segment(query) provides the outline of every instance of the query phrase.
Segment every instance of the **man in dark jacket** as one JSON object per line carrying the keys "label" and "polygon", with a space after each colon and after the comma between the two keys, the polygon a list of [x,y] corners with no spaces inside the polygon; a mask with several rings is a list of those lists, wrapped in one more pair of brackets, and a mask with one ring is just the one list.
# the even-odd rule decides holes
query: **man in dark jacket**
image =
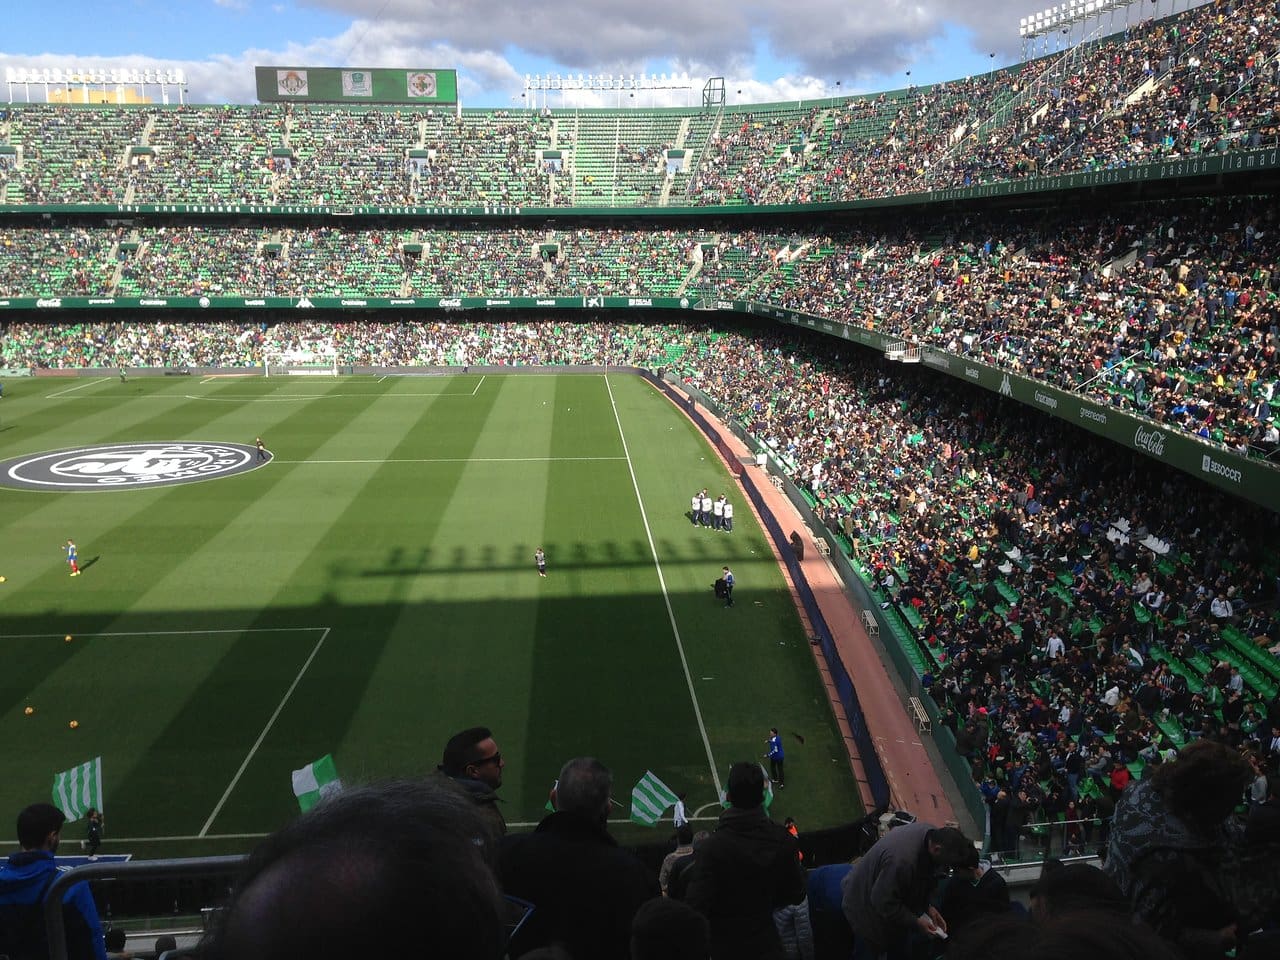
{"label": "man in dark jacket", "polygon": [[[60,841],[60,833],[66,818],[60,810],[48,803],[36,803],[24,809],[17,819],[17,836],[21,851],[10,856],[0,867],[0,954],[15,957],[48,957],[42,905],[51,885],[60,873],[53,858]],[[78,882],[63,893],[63,917],[69,960],[106,960],[105,944],[95,903],[87,884]]]}
{"label": "man in dark jacket", "polygon": [[490,730],[482,726],[467,729],[453,736],[446,745],[442,761],[437,770],[466,790],[491,828],[495,839],[506,834],[505,819],[498,805],[501,801],[494,792],[502,785],[502,774],[505,762]]}
{"label": "man in dark jacket", "polygon": [[772,918],[774,909],[803,901],[806,894],[806,879],[799,860],[796,840],[786,829],[770,820],[763,807],[765,773],[758,763],[741,762],[731,768],[726,789],[730,808],[721,815],[717,829],[695,851],[685,900],[710,919],[713,960],[776,960],[784,957],[782,945]]}
{"label": "man in dark jacket", "polygon": [[620,847],[606,829],[611,800],[612,777],[609,770],[595,758],[577,758],[564,765],[551,798],[556,811],[544,818],[533,833],[506,837],[499,853],[499,877],[505,894],[533,903],[534,910],[510,942],[510,957],[518,957],[537,948],[559,943],[574,957],[598,960],[628,960],[632,920],[642,903],[660,894],[655,875],[634,855]]}
{"label": "man in dark jacket", "polygon": [[929,904],[938,874],[973,861],[974,847],[958,829],[938,828],[921,820],[895,828],[877,842],[853,868],[844,882],[842,909],[855,935],[855,960],[896,960],[909,956],[909,943],[914,934],[935,936],[946,931],[946,923],[940,912]]}

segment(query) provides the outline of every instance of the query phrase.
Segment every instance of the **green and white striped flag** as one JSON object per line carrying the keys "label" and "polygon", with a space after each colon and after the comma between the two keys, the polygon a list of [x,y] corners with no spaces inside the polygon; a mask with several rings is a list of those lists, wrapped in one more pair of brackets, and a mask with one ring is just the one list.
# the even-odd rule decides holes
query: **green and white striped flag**
{"label": "green and white striped flag", "polygon": [[331,755],[326,755],[316,761],[298,770],[292,771],[292,788],[302,811],[306,812],[322,799],[333,794],[341,791],[342,787]]}
{"label": "green and white striped flag", "polygon": [[653,827],[668,808],[674,805],[678,799],[674,792],[649,770],[633,788],[630,819],[634,822]]}
{"label": "green and white striped flag", "polygon": [[86,815],[90,807],[103,812],[102,759],[97,757],[69,770],[55,775],[52,793],[53,804],[63,812],[69,822],[73,822]]}

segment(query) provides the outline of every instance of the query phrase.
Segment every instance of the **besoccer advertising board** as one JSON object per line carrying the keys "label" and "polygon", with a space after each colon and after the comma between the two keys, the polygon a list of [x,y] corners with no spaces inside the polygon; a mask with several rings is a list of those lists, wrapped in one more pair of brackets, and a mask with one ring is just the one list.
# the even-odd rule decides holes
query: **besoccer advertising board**
{"label": "besoccer advertising board", "polygon": [[451,105],[457,102],[457,76],[455,70],[431,69],[333,68],[274,66],[260,66],[255,68],[257,95],[259,102],[355,103]]}

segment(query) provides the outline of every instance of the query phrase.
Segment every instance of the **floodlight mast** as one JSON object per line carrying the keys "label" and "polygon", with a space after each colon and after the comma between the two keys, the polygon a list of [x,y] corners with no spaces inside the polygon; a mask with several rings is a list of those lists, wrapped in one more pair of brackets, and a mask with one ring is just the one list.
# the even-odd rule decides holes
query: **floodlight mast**
{"label": "floodlight mast", "polygon": [[[525,75],[521,98],[535,111],[550,108],[549,95],[554,92],[560,93],[559,108],[583,106],[582,100],[596,99],[573,96],[581,92],[613,94],[616,106],[640,106],[642,98],[637,99],[636,92],[667,90],[684,90],[687,106],[693,89],[692,80],[687,74],[656,75],[640,74],[578,74]],[[566,92],[570,95],[566,104]]]}
{"label": "floodlight mast", "polygon": [[5,77],[9,104],[14,102],[14,88],[19,86],[23,90],[25,102],[31,102],[31,87],[44,88],[44,102],[50,102],[50,88],[63,90],[68,101],[73,87],[79,87],[84,102],[90,102],[90,90],[102,90],[102,102],[125,103],[125,87],[137,87],[140,96],[145,98],[147,86],[158,86],[162,103],[169,104],[171,90],[176,90],[180,104],[185,105],[188,88],[187,77],[183,69],[91,68],[76,66],[62,66],[50,68],[6,68]]}
{"label": "floodlight mast", "polygon": [[707,80],[702,90],[702,106],[704,110],[718,110],[724,107],[726,100],[725,77],[712,77]]}
{"label": "floodlight mast", "polygon": [[[1131,27],[1131,18],[1136,11],[1136,22],[1177,13],[1178,0],[1066,0],[1036,13],[1020,18],[1018,30],[1022,43],[1023,60],[1048,53],[1051,39],[1054,50],[1088,40],[1086,23],[1094,22],[1094,35],[1113,33]],[[1182,0],[1183,12],[1208,2],[1208,0]],[[1124,10],[1124,22],[1118,26],[1116,22],[1117,12]],[[1073,36],[1076,23],[1081,25],[1079,42]],[[1103,18],[1110,18],[1104,26]]]}

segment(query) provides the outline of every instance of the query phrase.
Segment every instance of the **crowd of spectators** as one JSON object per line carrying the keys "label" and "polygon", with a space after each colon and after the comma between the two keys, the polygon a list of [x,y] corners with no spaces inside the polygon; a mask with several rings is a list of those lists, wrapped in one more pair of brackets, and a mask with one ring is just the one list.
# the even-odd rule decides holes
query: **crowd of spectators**
{"label": "crowd of spectators", "polygon": [[[681,295],[768,303],[987,362],[1186,431],[1244,454],[1272,457],[1280,446],[1276,393],[1280,388],[1280,279],[1272,267],[1280,253],[1280,207],[1269,196],[1212,200],[1151,202],[1088,214],[1054,211],[869,221],[823,234],[811,231],[585,228],[465,230],[161,227],[134,230],[63,228],[0,230],[0,296],[534,297],[607,295],[646,298]],[[32,366],[50,362],[32,354]]]}
{"label": "crowd of spectators", "polygon": [[335,108],[294,108],[288,117],[288,144],[293,156],[278,177],[274,197],[279,204],[323,205],[337,202],[365,205],[407,205],[415,202],[412,174],[406,175],[405,151],[418,143],[420,117],[402,110],[367,110],[358,112]]}
{"label": "crowd of spectators", "polygon": [[185,106],[156,111],[149,137],[132,141],[152,149],[131,162],[129,192],[112,199],[142,203],[224,203],[263,204],[271,202],[275,161],[272,150],[285,144],[286,114],[267,106],[204,108]]}
{"label": "crowd of spectators", "polygon": [[[727,111],[710,121],[692,112],[683,146],[695,167],[677,176],[668,202],[692,205],[786,203],[857,199],[1056,173],[1101,169],[1276,144],[1280,17],[1270,0],[1216,0],[1164,18],[1142,21],[1056,54],[977,76],[885,93]],[[28,203],[190,202],[368,205],[471,203],[523,205],[656,203],[662,192],[661,152],[674,142],[670,117],[620,109],[618,118],[555,116],[546,111],[422,111],[269,105],[246,107],[85,107],[27,104],[12,106],[3,141],[19,149],[20,162],[5,175],[2,197]],[[572,187],[560,185],[538,155],[551,147],[578,158],[561,168],[576,172]]]}

